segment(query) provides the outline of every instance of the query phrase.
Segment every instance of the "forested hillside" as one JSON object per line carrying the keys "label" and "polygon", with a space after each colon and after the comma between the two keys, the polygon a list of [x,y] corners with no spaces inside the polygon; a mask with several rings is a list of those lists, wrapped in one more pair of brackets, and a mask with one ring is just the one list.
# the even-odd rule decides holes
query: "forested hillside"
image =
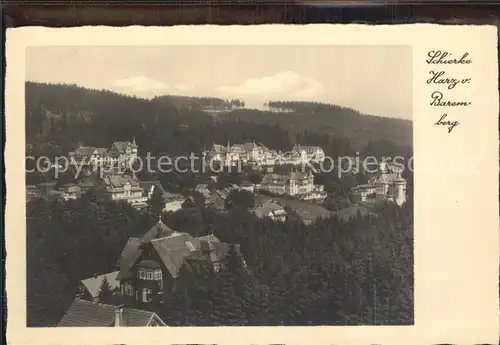
{"label": "forested hillside", "polygon": [[100,147],[109,147],[113,141],[130,140],[135,136],[140,149],[139,154],[152,153],[184,154],[188,152],[199,152],[213,143],[223,144],[250,141],[260,142],[270,148],[287,150],[295,143],[306,145],[320,145],[329,156],[352,155],[357,151],[376,154],[408,155],[411,150],[411,122],[407,121],[360,115],[354,111],[333,106],[318,106],[304,105],[295,112],[284,114],[277,114],[245,109],[237,109],[225,114],[219,114],[216,119],[195,107],[185,104],[222,105],[233,102],[234,108],[243,105],[239,100],[224,101],[220,99],[167,96],[149,100],[126,96],[103,90],[91,90],[72,85],[57,85],[26,82],[26,134],[27,142],[36,155],[62,155],[81,144]]}
{"label": "forested hillside", "polygon": [[[164,222],[174,229],[198,236],[212,232],[223,241],[240,244],[249,268],[249,272],[231,271],[214,285],[199,276],[189,277],[185,292],[181,289],[162,314],[169,323],[176,325],[283,325],[408,324],[413,324],[413,207],[411,201],[402,210],[388,204],[377,216],[357,216],[346,222],[337,218],[325,219],[308,226],[290,220],[283,224],[254,218],[243,209],[236,209],[226,214],[220,214],[211,209],[188,210],[164,214]],[[73,300],[78,282],[95,274],[111,272],[129,236],[142,236],[157,220],[146,213],[142,215],[125,203],[105,202],[96,203],[85,197],[79,200],[63,203],[35,200],[27,204],[27,297],[29,326],[49,326],[57,323]]]}
{"label": "forested hillside", "polygon": [[360,149],[371,142],[385,140],[401,146],[412,146],[412,122],[407,120],[387,118],[374,116],[364,115],[355,110],[334,105],[308,102],[269,102],[268,106],[277,109],[287,110],[292,112],[279,113],[242,109],[218,115],[218,120],[238,120],[277,125],[292,132],[301,132],[305,131],[328,134],[336,137],[340,137],[350,140],[352,147]]}
{"label": "forested hillside", "polygon": [[[213,284],[198,276],[188,277],[184,292],[168,303],[168,312],[160,311],[169,324],[196,325],[225,325],[372,324],[413,324],[413,214],[412,191],[409,187],[408,203],[401,208],[385,204],[377,216],[357,216],[347,221],[332,217],[307,226],[292,219],[282,224],[254,218],[246,209],[234,208],[223,214],[205,207],[164,214],[164,222],[174,229],[198,236],[213,232],[224,242],[241,244],[249,272],[233,271]],[[26,87],[26,121],[27,143],[32,154],[56,155],[65,154],[80,144],[110,148],[112,141],[136,139],[140,154],[182,154],[199,152],[213,143],[256,141],[275,149],[289,149],[295,143],[321,146],[329,156],[353,155],[357,149],[376,155],[411,155],[411,150],[399,136],[411,136],[411,122],[358,115],[354,111],[329,106],[298,108],[293,113],[279,114],[240,109],[215,118],[193,106],[187,106],[183,98],[140,99],[100,90],[90,90],[72,85],[52,85],[27,82]],[[27,204],[27,297],[29,326],[55,325],[73,300],[78,282],[93,275],[111,272],[128,238],[140,236],[156,222],[157,218],[134,209],[126,203],[109,202],[94,198],[90,192],[80,199],[61,202],[34,200]],[[182,192],[194,186],[194,177],[178,174],[162,174],[160,179],[167,189]],[[341,194],[340,181],[331,181],[333,174],[316,176],[319,182]],[[233,176],[228,175],[220,180],[227,183]],[[195,105],[197,98],[189,98]]]}

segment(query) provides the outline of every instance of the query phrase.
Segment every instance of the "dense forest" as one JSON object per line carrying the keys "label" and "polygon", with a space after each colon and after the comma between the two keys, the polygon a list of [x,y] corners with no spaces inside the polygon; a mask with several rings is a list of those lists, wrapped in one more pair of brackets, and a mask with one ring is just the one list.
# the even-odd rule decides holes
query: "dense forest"
{"label": "dense forest", "polygon": [[[267,325],[330,324],[334,325],[355,324],[411,324],[413,320],[413,226],[412,201],[402,209],[384,204],[376,216],[358,216],[345,221],[336,218],[322,219],[308,226],[293,220],[282,223],[256,219],[243,208],[235,208],[223,215],[207,207],[164,214],[164,222],[172,228],[198,236],[212,232],[224,242],[240,244],[248,266],[246,271],[236,266],[222,277],[180,274],[183,287],[167,305],[169,312],[161,314],[173,325]],[[64,203],[35,200],[27,204],[27,294],[29,326],[44,326],[56,324],[74,298],[78,282],[95,274],[108,273],[112,270],[128,238],[144,234],[157,220],[146,213],[140,214],[126,203],[97,202],[88,195],[81,199]]]}
{"label": "dense forest", "polygon": [[[75,85],[45,84],[26,82],[26,128],[27,148],[30,154],[51,156],[64,154],[80,145],[84,145],[109,148],[113,141],[130,140],[135,136],[142,156],[151,151],[154,155],[165,154],[179,155],[194,152],[199,152],[215,143],[223,144],[253,141],[263,144],[272,149],[289,150],[295,142],[304,145],[319,145],[332,157],[354,155],[356,151],[378,155],[408,155],[411,150],[411,122],[400,120],[361,115],[353,110],[324,105],[321,110],[287,114],[283,116],[256,110],[240,109],[217,115],[216,119],[195,107],[176,107],[176,97],[169,96],[148,100],[117,94],[109,91],[84,89]],[[203,98],[187,98],[191,102],[211,103]],[[216,99],[212,102],[241,102],[237,100],[228,101]]]}
{"label": "dense forest", "polygon": [[293,111],[282,114],[277,114],[272,112],[241,109],[218,115],[218,120],[240,120],[277,125],[293,133],[307,131],[321,134],[325,133],[335,137],[348,139],[352,147],[359,150],[371,142],[383,139],[400,146],[412,146],[412,122],[406,120],[364,115],[353,109],[327,104],[308,102],[267,102],[268,106]]}

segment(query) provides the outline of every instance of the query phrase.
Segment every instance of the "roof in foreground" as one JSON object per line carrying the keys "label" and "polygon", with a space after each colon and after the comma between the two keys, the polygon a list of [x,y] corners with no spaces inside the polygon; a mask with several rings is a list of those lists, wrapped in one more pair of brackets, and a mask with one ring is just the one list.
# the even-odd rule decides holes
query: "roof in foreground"
{"label": "roof in foreground", "polygon": [[[113,327],[115,319],[115,311],[117,307],[110,305],[87,301],[76,298],[59,323],[57,327]],[[122,313],[122,327],[141,327],[148,326],[152,319],[159,320],[159,323],[165,325],[165,324],[154,312],[129,308],[123,308]]]}

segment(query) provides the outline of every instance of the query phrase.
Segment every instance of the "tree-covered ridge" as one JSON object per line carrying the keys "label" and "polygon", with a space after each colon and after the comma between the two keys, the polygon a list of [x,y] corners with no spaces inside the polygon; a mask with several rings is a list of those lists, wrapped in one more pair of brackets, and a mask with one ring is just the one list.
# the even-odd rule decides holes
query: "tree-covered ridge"
{"label": "tree-covered ridge", "polygon": [[193,97],[189,96],[167,95],[162,96],[157,96],[152,99],[153,102],[160,102],[165,103],[172,104],[180,108],[187,108],[201,110],[208,108],[211,108],[219,110],[228,110],[236,108],[244,107],[245,103],[241,100],[237,99],[230,99],[230,100],[213,97]]}
{"label": "tree-covered ridge", "polygon": [[350,140],[353,147],[359,149],[371,142],[379,140],[387,140],[401,146],[412,146],[412,122],[407,120],[365,115],[353,109],[334,105],[310,102],[267,102],[268,106],[292,111],[284,114],[276,114],[270,111],[263,111],[244,109],[239,109],[232,112],[218,115],[218,120],[238,120],[277,125],[293,133],[307,131],[321,134],[326,133],[332,136]]}
{"label": "tree-covered ridge", "polygon": [[[199,152],[215,143],[221,144],[253,141],[261,143],[270,148],[286,150],[296,143],[304,145],[320,145],[329,156],[352,155],[357,151],[385,153],[386,146],[392,146],[396,152],[408,152],[411,148],[411,122],[360,115],[353,110],[330,107],[334,111],[326,110],[315,113],[290,113],[283,116],[251,109],[238,109],[218,114],[215,119],[204,111],[194,108],[175,106],[175,97],[150,100],[127,96],[104,90],[90,90],[74,85],[46,84],[26,82],[26,138],[28,146],[39,155],[63,155],[81,144],[99,147],[109,147],[113,141],[130,140],[135,137],[140,149],[140,156],[150,152],[157,155],[162,153],[175,154],[185,154],[191,152]],[[189,101],[196,103],[198,99],[188,97]]]}

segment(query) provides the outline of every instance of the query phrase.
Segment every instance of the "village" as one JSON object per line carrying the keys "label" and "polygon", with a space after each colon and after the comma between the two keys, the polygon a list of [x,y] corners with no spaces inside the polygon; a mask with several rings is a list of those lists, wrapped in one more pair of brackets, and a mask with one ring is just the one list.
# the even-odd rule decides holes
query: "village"
{"label": "village", "polygon": [[[214,186],[224,172],[212,172],[206,181],[202,181],[191,189],[178,193],[167,192],[158,180],[139,180],[135,172],[130,169],[138,158],[138,147],[134,139],[130,141],[114,142],[109,149],[83,146],[69,153],[70,164],[83,166],[83,174],[71,182],[61,184],[56,180],[26,186],[26,201],[39,197],[54,200],[75,200],[91,189],[107,200],[125,201],[138,210],[146,208],[156,189],[164,200],[163,212],[174,212],[183,208],[196,206],[195,195],[203,196],[205,207],[212,207],[222,211],[226,208],[225,201],[232,191],[244,191],[258,196],[261,202],[257,202],[253,210],[260,215],[274,217],[272,211],[261,213],[265,209],[280,209],[281,204],[278,200],[297,200],[307,204],[321,205],[329,195],[323,185],[315,184],[312,170],[304,169],[307,163],[317,164],[325,161],[325,154],[321,147],[296,145],[289,152],[271,150],[254,142],[222,146],[214,143],[212,149],[203,151],[203,156],[211,165],[216,164],[222,167],[231,167],[240,164],[262,172],[261,180],[256,184],[246,180],[245,171],[241,172],[243,181],[239,185],[230,183],[218,189]],[[402,177],[403,169],[388,162],[381,162],[378,171],[369,178],[367,183],[352,187],[349,198],[350,204],[366,203],[372,200],[384,200],[395,203],[400,206],[406,201],[406,180]],[[286,167],[278,172],[273,171],[278,167]],[[358,169],[353,169],[352,174],[360,173]],[[330,190],[330,196],[336,193]]]}
{"label": "village", "polygon": [[[322,205],[327,197],[334,197],[334,193],[325,191],[324,186],[315,183],[312,171],[301,171],[300,167],[307,163],[318,164],[324,162],[325,154],[320,147],[296,145],[288,152],[271,150],[254,142],[239,144],[215,145],[202,153],[206,160],[222,167],[231,167],[239,164],[262,173],[262,179],[256,184],[246,179],[245,172],[240,184],[229,183],[216,189],[218,180],[224,173],[210,175],[208,180],[180,193],[169,192],[158,180],[141,180],[129,169],[138,158],[139,148],[134,139],[130,141],[114,142],[110,149],[82,146],[69,153],[71,164],[84,166],[83,174],[73,181],[61,184],[57,180],[27,187],[27,201],[38,198],[62,201],[74,200],[91,191],[106,200],[126,202],[141,212],[151,212],[150,201],[155,196],[160,199],[161,209],[157,223],[140,238],[130,238],[115,266],[115,271],[83,279],[75,292],[77,297],[58,325],[62,327],[76,325],[84,315],[117,326],[166,326],[165,322],[150,306],[165,303],[163,296],[172,285],[183,262],[208,261],[215,271],[224,270],[229,254],[234,251],[238,257],[242,266],[246,266],[244,257],[240,253],[238,244],[223,243],[214,234],[197,237],[171,229],[162,220],[162,213],[174,213],[180,210],[201,207],[208,208],[220,212],[227,212],[235,200],[249,197],[248,211],[251,216],[276,222],[286,222],[291,211],[306,225],[334,215],[347,219],[361,212],[365,214],[370,212],[370,205],[378,201],[385,201],[401,206],[406,202],[406,181],[402,176],[402,170],[389,163],[381,163],[377,172],[368,179],[368,183],[352,187],[346,206],[335,211],[329,210]],[[103,286],[113,295],[126,302],[117,307],[100,303]],[[288,167],[277,172],[276,167]],[[169,272],[163,272],[162,267],[166,267]],[[105,166],[107,172],[100,171]]]}

